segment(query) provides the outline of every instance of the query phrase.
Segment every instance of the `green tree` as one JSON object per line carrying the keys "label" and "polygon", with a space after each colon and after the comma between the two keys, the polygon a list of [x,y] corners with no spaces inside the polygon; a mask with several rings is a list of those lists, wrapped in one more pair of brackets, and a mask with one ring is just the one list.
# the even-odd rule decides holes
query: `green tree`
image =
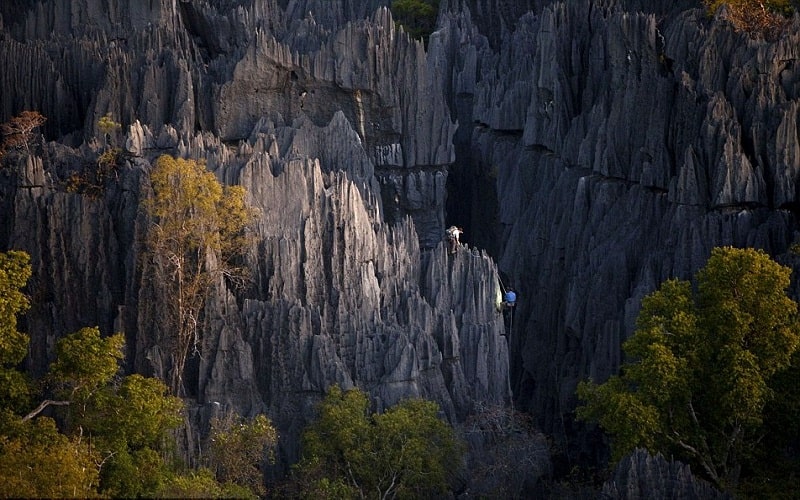
{"label": "green tree", "polygon": [[171,473],[168,462],[170,447],[168,443],[170,432],[182,423],[183,404],[177,397],[170,396],[167,386],[160,380],[135,374],[119,378],[118,362],[123,358],[124,338],[120,333],[103,339],[97,328],[85,328],[58,341],[56,346],[57,360],[51,365],[49,377],[56,387],[55,392],[69,404],[65,420],[65,432],[69,435],[82,435],[89,439],[98,458],[98,467],[101,479],[100,490],[108,494],[125,497],[152,496],[167,480]]}
{"label": "green tree", "polygon": [[172,449],[171,432],[183,423],[183,405],[180,399],[170,395],[167,386],[160,380],[135,374],[123,378],[119,384],[107,388],[95,397],[80,423],[85,432],[92,436],[95,447],[106,461],[101,471],[102,489],[105,493],[118,497],[152,496],[168,481],[171,474],[169,461]]}
{"label": "green tree", "polygon": [[26,284],[31,275],[30,259],[27,253],[16,251],[10,251],[6,253],[0,253],[0,408],[7,408],[14,411],[20,410],[28,403],[29,391],[27,379],[22,373],[16,370],[16,366],[23,360],[27,353],[28,337],[17,330],[17,315],[27,310],[29,306],[28,300],[21,290]]}
{"label": "green tree", "polygon": [[145,204],[153,220],[149,233],[149,251],[158,280],[165,290],[167,316],[163,327],[171,332],[172,365],[168,383],[173,393],[178,394],[183,390],[182,378],[186,360],[192,351],[199,353],[200,337],[199,323],[206,299],[215,283],[222,278],[239,285],[244,275],[244,270],[234,265],[234,260],[244,252],[250,240],[246,230],[254,219],[255,213],[245,202],[245,190],[240,186],[229,186],[224,188],[211,172],[207,171],[202,163],[163,155],[157,161],[151,175],[153,195]]}
{"label": "green tree", "polygon": [[[28,308],[28,300],[21,291],[31,274],[29,256],[23,252],[0,253],[0,379],[0,470],[0,496],[48,498],[69,497],[96,497],[100,494],[126,498],[166,496],[199,497],[253,497],[251,492],[235,485],[219,485],[208,470],[177,472],[173,452],[171,432],[183,423],[183,402],[170,394],[167,386],[160,380],[139,375],[120,376],[118,362],[123,358],[124,338],[119,334],[103,338],[97,328],[86,328],[60,339],[56,346],[57,360],[52,363],[47,376],[33,384],[45,390],[40,404],[31,411],[29,380],[15,369],[27,352],[28,336],[16,330],[17,316]],[[59,423],[41,413],[50,406],[60,409]]]}
{"label": "green tree", "polygon": [[71,439],[58,431],[54,421],[47,417],[40,417],[33,421],[23,422],[20,418],[10,414],[4,410],[0,410],[4,414],[0,417],[2,430],[0,434],[0,485],[0,498],[84,498],[97,496],[98,472],[95,459],[85,441],[78,439]]}
{"label": "green tree", "polygon": [[368,402],[366,394],[358,389],[344,392],[337,386],[333,386],[320,406],[318,419],[304,432],[303,457],[297,468],[305,494],[329,498],[363,498],[367,497],[388,498],[419,498],[434,497],[447,491],[449,476],[455,472],[461,464],[462,445],[457,439],[453,430],[437,416],[439,409],[437,403],[421,400],[405,400],[381,414],[367,415]]}
{"label": "green tree", "polygon": [[234,413],[229,413],[221,417],[212,419],[209,440],[210,462],[217,480],[223,484],[235,484],[248,490],[259,496],[266,494],[262,469],[262,464],[274,462],[274,449],[277,444],[277,432],[265,415],[258,415],[249,422]]}
{"label": "green tree", "polygon": [[392,0],[391,9],[398,23],[404,27],[405,31],[415,39],[423,39],[426,43],[430,35],[435,29],[439,5],[439,0]]}
{"label": "green tree", "polygon": [[705,267],[698,272],[696,293],[688,281],[670,280],[643,300],[635,334],[622,345],[627,357],[620,374],[599,385],[589,382],[579,383],[578,396],[586,403],[576,411],[579,418],[596,422],[612,436],[612,456],[617,459],[638,446],[680,458],[693,465],[719,486],[735,490],[743,466],[752,463],[754,451],[763,440],[765,409],[774,399],[774,381],[789,368],[800,339],[797,304],[786,295],[791,270],[776,263],[759,249],[714,248]]}
{"label": "green tree", "polygon": [[120,333],[102,339],[99,329],[95,327],[82,329],[59,340],[56,345],[56,361],[50,366],[50,374],[53,380],[57,382],[70,399],[78,398],[85,399],[89,397],[100,388],[110,383],[119,370],[118,361],[123,358],[124,337]]}
{"label": "green tree", "polygon": [[123,126],[114,120],[110,112],[106,114],[98,120],[97,125],[103,137],[104,147],[107,149],[114,141],[114,136],[118,130]]}

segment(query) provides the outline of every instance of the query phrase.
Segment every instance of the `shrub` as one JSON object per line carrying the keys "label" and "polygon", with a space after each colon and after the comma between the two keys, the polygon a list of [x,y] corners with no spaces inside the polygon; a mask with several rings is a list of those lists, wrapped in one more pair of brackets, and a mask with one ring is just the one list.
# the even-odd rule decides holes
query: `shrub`
{"label": "shrub", "polygon": [[787,16],[794,12],[796,2],[789,0],[703,0],[709,15],[713,15],[723,5],[727,6],[728,12],[728,19],[737,31],[744,32],[752,37],[761,35],[765,40],[775,41],[788,24]]}

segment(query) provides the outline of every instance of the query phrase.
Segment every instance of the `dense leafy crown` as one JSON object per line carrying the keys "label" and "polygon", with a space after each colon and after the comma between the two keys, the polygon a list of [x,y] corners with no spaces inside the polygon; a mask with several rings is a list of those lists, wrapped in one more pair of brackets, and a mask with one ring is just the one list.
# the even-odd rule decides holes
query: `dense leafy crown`
{"label": "dense leafy crown", "polygon": [[587,403],[578,409],[579,418],[596,421],[613,437],[612,446],[614,458],[618,459],[638,446],[685,459],[721,487],[736,488],[742,466],[754,461],[772,415],[769,403],[782,398],[776,375],[789,373],[800,341],[797,304],[786,295],[791,270],[778,264],[761,250],[728,248],[715,248],[705,267],[698,272],[696,292],[687,281],[668,280],[655,292],[643,300],[635,334],[623,345],[628,361],[621,367],[621,374],[600,385],[586,382],[579,384],[578,395]]}

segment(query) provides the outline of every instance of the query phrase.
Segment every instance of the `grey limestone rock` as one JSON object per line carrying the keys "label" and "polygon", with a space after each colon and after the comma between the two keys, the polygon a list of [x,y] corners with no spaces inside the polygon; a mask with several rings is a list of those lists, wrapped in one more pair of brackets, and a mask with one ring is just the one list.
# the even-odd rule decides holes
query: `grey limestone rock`
{"label": "grey limestone rock", "polygon": [[[669,13],[632,9],[633,2],[554,2],[536,7],[487,42],[473,20],[477,5],[455,7],[441,19],[442,37],[450,40],[444,65],[452,70],[450,102],[460,106],[458,116],[472,117],[472,132],[456,134],[456,150],[465,151],[448,177],[456,186],[495,178],[498,266],[506,284],[512,283],[520,297],[510,338],[513,384],[516,401],[532,411],[546,432],[561,436],[576,404],[574,389],[580,379],[606,380],[622,363],[621,343],[632,334],[641,299],[669,277],[689,278],[703,265],[712,247],[720,245],[754,246],[781,258],[795,238],[797,190],[796,73],[788,61],[796,60],[797,18],[777,43],[769,43],[735,32],[724,18],[706,19],[698,8]],[[467,232],[481,230],[484,226],[467,226]]]}
{"label": "grey limestone rock", "polygon": [[604,484],[600,497],[605,500],[617,499],[664,498],[695,499],[699,500],[712,499],[729,499],[733,496],[721,492],[708,483],[693,476],[689,467],[679,462],[669,461],[659,454],[654,456],[649,454],[644,449],[638,449],[621,460],[615,469],[613,478]]}
{"label": "grey limestone rock", "polygon": [[[99,325],[104,334],[122,330],[127,338],[126,369],[165,378],[172,364],[168,332],[160,327],[164,300],[144,249],[148,219],[141,202],[150,191],[147,175],[156,157],[164,153],[199,159],[225,183],[243,185],[260,213],[246,260],[253,282],[242,291],[221,280],[207,301],[199,350],[187,363],[185,395],[192,418],[184,438],[185,453],[192,459],[204,424],[215,412],[267,413],[280,429],[282,466],[298,459],[300,433],[329,384],[366,389],[377,412],[409,396],[435,399],[451,422],[463,420],[477,402],[500,404],[509,401],[508,352],[502,315],[496,310],[497,270],[490,256],[465,246],[451,256],[442,244],[447,167],[454,159],[452,139],[456,129],[445,100],[449,74],[439,66],[441,49],[433,41],[429,52],[396,28],[388,10],[369,3],[340,1],[332,3],[255,1],[158,3],[150,5],[52,0],[19,12],[11,24],[4,9],[0,58],[16,71],[2,73],[0,115],[3,120],[25,108],[37,109],[50,118],[44,136],[60,139],[31,154],[11,157],[2,178],[1,248],[22,248],[33,255],[32,309],[25,324],[33,339],[28,363],[35,374],[47,369],[57,339],[84,326]],[[107,142],[124,146],[124,163],[95,196],[66,188],[70,173],[91,168]],[[107,113],[124,125],[121,132],[102,138],[96,120]]]}

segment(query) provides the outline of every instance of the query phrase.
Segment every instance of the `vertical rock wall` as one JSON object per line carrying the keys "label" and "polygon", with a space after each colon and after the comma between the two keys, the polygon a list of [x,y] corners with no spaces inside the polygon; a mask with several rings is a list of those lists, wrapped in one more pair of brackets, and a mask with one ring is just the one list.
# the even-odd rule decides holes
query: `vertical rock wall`
{"label": "vertical rock wall", "polygon": [[[241,291],[221,280],[207,302],[199,352],[187,362],[186,397],[197,430],[219,408],[249,415],[265,411],[280,428],[282,465],[297,460],[300,433],[329,384],[366,389],[377,411],[410,396],[436,400],[453,423],[465,418],[475,403],[500,404],[509,400],[508,353],[502,314],[497,311],[497,267],[487,254],[465,247],[450,255],[442,242],[447,167],[454,159],[452,138],[456,128],[444,99],[448,75],[425,50],[396,27],[388,10],[341,0],[323,13],[314,2],[159,3],[149,6],[57,0],[40,3],[9,23],[5,9],[0,55],[16,72],[3,76],[0,120],[29,107],[52,117],[44,134],[61,140],[34,147],[32,155],[13,151],[0,178],[2,249],[18,248],[32,253],[35,275],[29,288],[34,304],[25,324],[33,339],[28,364],[33,372],[45,371],[58,338],[83,326],[99,325],[104,333],[126,333],[128,370],[165,377],[172,363],[167,341],[172,332],[161,329],[164,300],[143,247],[148,221],[140,202],[149,195],[148,173],[156,157],[166,153],[202,160],[225,183],[243,185],[260,214],[246,261],[253,282]],[[127,159],[98,193],[69,188],[72,173],[91,171],[107,140],[124,146]],[[95,122],[106,113],[124,124],[123,132],[102,138]],[[196,432],[185,443],[189,457],[198,451]]]}
{"label": "vertical rock wall", "polygon": [[553,2],[519,18],[513,29],[503,31],[496,46],[477,29],[470,9],[456,9],[442,19],[440,36],[448,40],[452,87],[450,98],[460,117],[471,117],[471,134],[458,133],[457,181],[466,184],[496,178],[497,259],[502,276],[520,293],[511,339],[513,385],[517,401],[535,415],[545,431],[560,437],[573,436],[574,389],[580,379],[604,380],[621,365],[621,343],[632,334],[641,299],[669,277],[689,278],[704,263],[713,246],[728,245],[760,247],[790,266],[798,263],[787,251],[797,231],[798,114],[797,53],[799,31],[797,18],[780,40],[771,44],[736,32],[724,18],[708,19],[700,9],[652,13],[635,10],[633,2],[582,2]]}

